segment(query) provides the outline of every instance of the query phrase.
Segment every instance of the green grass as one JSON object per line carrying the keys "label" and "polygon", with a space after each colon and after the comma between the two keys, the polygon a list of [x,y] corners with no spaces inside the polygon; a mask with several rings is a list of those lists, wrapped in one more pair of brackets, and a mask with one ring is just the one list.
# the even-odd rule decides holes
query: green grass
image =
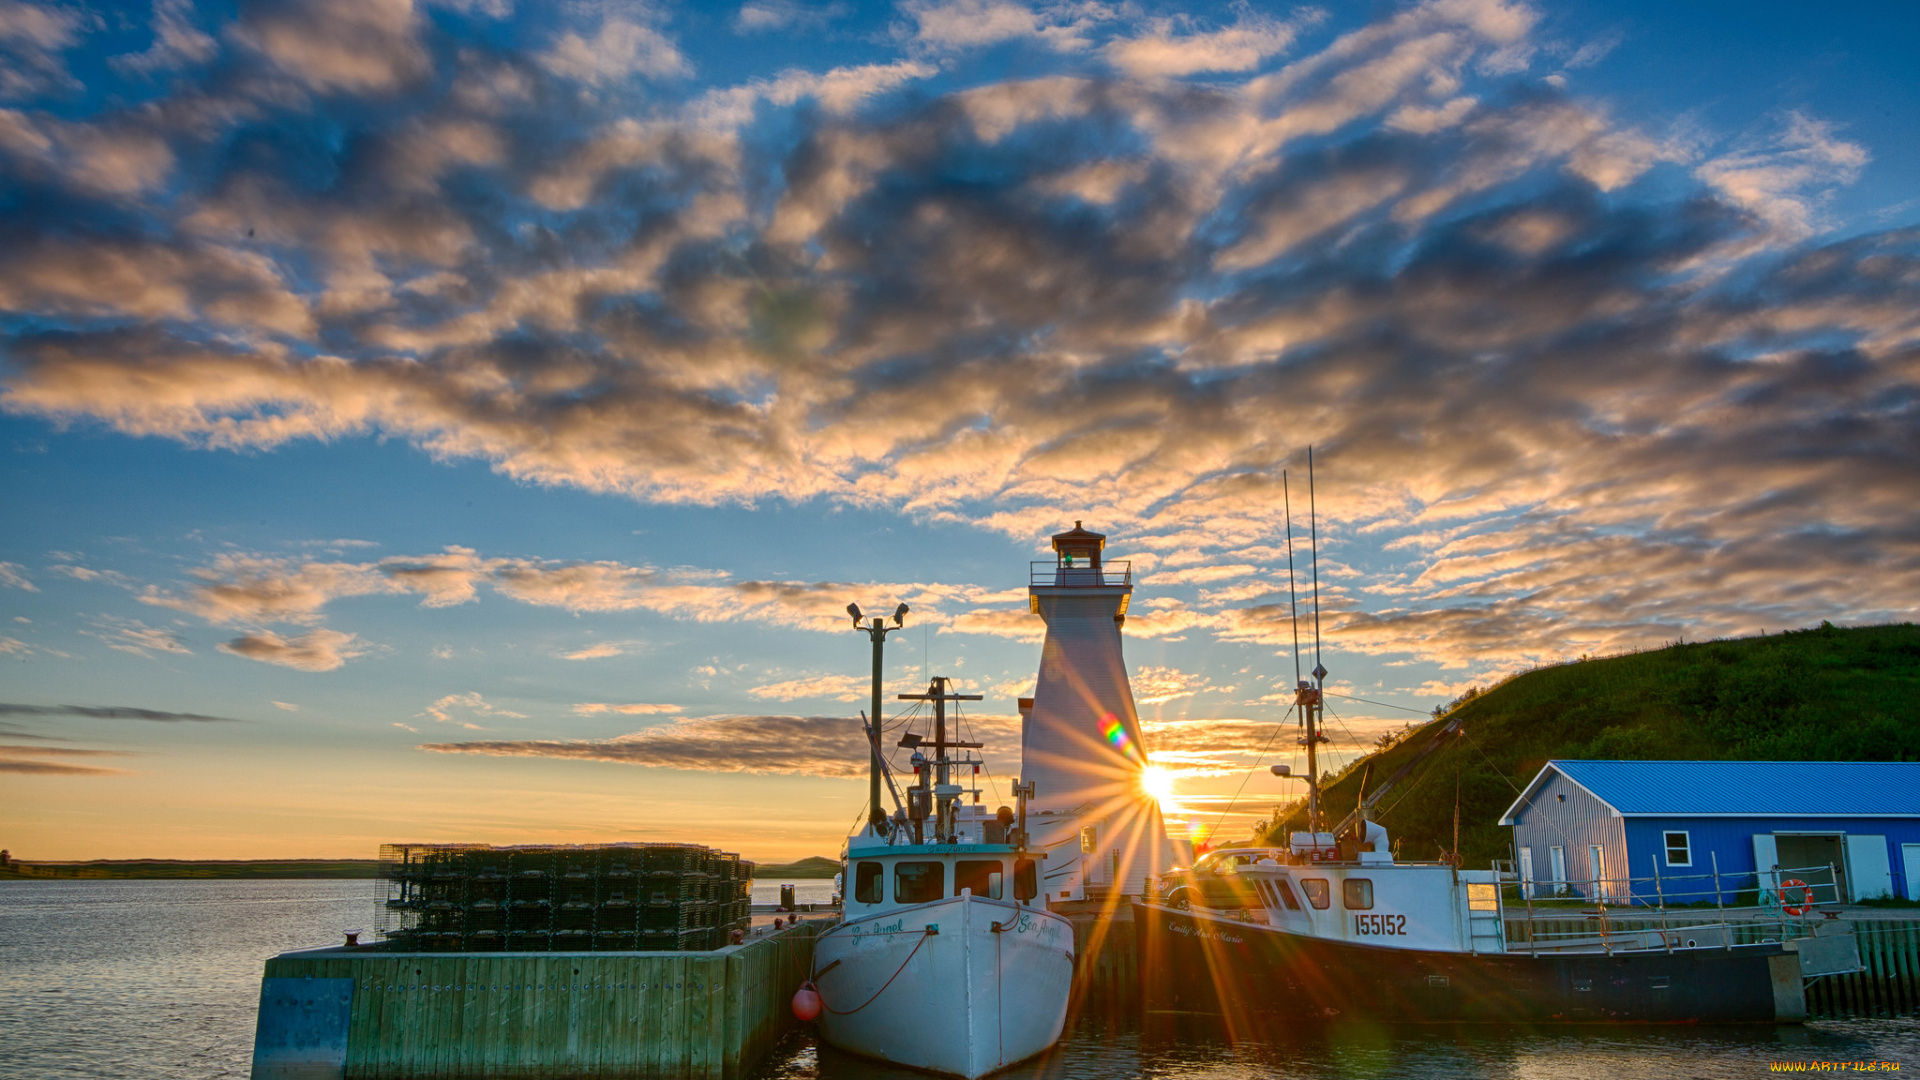
{"label": "green grass", "polygon": [[[1659,650],[1535,669],[1482,692],[1469,692],[1444,715],[1375,757],[1374,777],[1382,780],[1420,750],[1446,720],[1461,716],[1465,733],[1431,756],[1374,808],[1373,814],[1398,842],[1402,859],[1432,859],[1451,846],[1457,784],[1461,850],[1468,866],[1484,867],[1491,858],[1509,858],[1510,831],[1495,822],[1548,759],[1666,760],[1670,759],[1920,761],[1920,627],[1908,624],[1842,629],[1823,623],[1819,628],[1758,637],[1672,645]],[[1355,806],[1364,758],[1323,789],[1327,821],[1337,821]],[[1304,807],[1283,807],[1266,833],[1275,838],[1304,826]]]}

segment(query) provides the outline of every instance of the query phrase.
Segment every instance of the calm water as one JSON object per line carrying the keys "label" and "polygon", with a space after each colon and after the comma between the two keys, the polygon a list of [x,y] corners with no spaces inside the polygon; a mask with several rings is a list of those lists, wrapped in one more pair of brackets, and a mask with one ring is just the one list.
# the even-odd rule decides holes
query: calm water
{"label": "calm water", "polygon": [[[0,883],[0,1079],[246,1077],[261,966],[275,952],[333,943],[344,929],[372,928],[378,884],[369,881]],[[1347,1027],[1323,1035],[1233,1045],[1205,1025],[1082,1025],[1050,1057],[1005,1075],[1014,1080],[1141,1077],[1246,1080],[1274,1078],[1477,1077],[1583,1080],[1601,1076],[1753,1077],[1774,1061],[1899,1061],[1908,1070],[1920,1069],[1920,1019],[1815,1024],[1775,1030],[1536,1033],[1473,1031],[1464,1035]],[[763,1080],[923,1080],[917,1075],[838,1055],[796,1035],[760,1073]],[[777,884],[756,887],[755,900],[772,901]],[[826,883],[807,883],[803,900]]]}

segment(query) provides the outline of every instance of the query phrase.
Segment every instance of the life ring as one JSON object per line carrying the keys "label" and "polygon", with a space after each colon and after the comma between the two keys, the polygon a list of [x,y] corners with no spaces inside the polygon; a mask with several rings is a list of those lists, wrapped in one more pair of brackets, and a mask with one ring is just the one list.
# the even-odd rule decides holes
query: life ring
{"label": "life ring", "polygon": [[[1789,879],[1780,883],[1779,896],[1783,913],[1794,916],[1801,916],[1812,910],[1814,903],[1813,887],[1798,879]],[[1802,902],[1798,905],[1791,902],[1789,891],[1796,888],[1802,891]]]}

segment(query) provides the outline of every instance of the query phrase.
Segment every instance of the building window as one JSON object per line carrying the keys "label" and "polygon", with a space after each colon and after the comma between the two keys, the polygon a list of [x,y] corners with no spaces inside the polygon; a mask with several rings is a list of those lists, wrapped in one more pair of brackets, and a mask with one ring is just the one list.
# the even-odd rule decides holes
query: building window
{"label": "building window", "polygon": [[1591,898],[1604,904],[1610,898],[1603,849],[1598,845],[1589,845],[1589,862],[1591,889]]}
{"label": "building window", "polygon": [[856,862],[855,875],[855,901],[864,904],[877,904],[882,902],[884,882],[883,865],[878,862]]}
{"label": "building window", "polygon": [[1667,866],[1682,867],[1691,866],[1690,839],[1689,833],[1685,831],[1666,831],[1663,835]]}
{"label": "building window", "polygon": [[1551,895],[1558,897],[1567,895],[1567,871],[1564,847],[1559,845],[1550,846],[1550,871]]}
{"label": "building window", "polygon": [[1521,846],[1518,852],[1518,871],[1524,895],[1528,900],[1535,897],[1535,880],[1533,862],[1533,849],[1529,846]]}
{"label": "building window", "polygon": [[903,862],[895,863],[894,898],[896,903],[913,904],[929,902],[942,899],[944,895],[944,865],[937,861]]}
{"label": "building window", "polygon": [[1300,883],[1311,905],[1317,909],[1328,909],[1330,902],[1330,890],[1327,879],[1308,878],[1303,879]]}
{"label": "building window", "polygon": [[1343,882],[1343,900],[1345,908],[1349,910],[1370,910],[1373,906],[1373,883],[1368,879],[1348,879]]}

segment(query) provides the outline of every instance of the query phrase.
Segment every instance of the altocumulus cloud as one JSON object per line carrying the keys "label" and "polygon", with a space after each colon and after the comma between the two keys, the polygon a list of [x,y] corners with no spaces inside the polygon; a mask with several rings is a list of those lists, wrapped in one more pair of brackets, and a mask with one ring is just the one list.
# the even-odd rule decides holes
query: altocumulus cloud
{"label": "altocumulus cloud", "polygon": [[[1649,134],[1529,71],[1538,12],[1504,0],[1413,3],[1307,50],[1308,15],[1216,25],[1139,21],[1117,6],[916,2],[900,5],[891,62],[695,88],[672,22],[580,6],[523,35],[498,33],[499,4],[424,16],[406,3],[279,3],[228,16],[157,6],[154,47],[122,67],[175,72],[158,93],[78,111],[47,99],[76,85],[63,55],[98,27],[66,9],[37,8],[36,34],[8,39],[0,171],[15,194],[0,252],[7,410],[223,450],[379,434],[528,480],[675,504],[810,500],[889,507],[1037,539],[1067,501],[1170,571],[1223,567],[1200,605],[1142,609],[1129,631],[1281,643],[1287,627],[1269,600],[1282,471],[1319,446],[1328,548],[1381,544],[1391,564],[1335,591],[1327,629],[1351,648],[1466,663],[1492,654],[1518,661],[1817,620],[1910,618],[1919,599],[1920,231],[1902,229],[1820,239],[1822,198],[1872,157],[1819,117],[1793,115],[1722,152]],[[226,555],[197,582],[147,599],[248,630],[222,650],[314,671],[340,666],[360,647],[322,626],[284,637],[337,596],[406,591],[433,605],[468,603],[480,586],[529,603],[706,618],[746,598],[769,620],[826,629],[833,617],[818,585],[685,580],[644,568],[507,559],[452,550],[416,560],[282,562]],[[1032,78],[926,82],[989,44],[1032,51]],[[1030,637],[1012,606],[949,595],[954,628]],[[741,30],[799,24],[798,8],[766,2],[739,13]],[[790,110],[791,124],[753,126],[769,110]]]}

